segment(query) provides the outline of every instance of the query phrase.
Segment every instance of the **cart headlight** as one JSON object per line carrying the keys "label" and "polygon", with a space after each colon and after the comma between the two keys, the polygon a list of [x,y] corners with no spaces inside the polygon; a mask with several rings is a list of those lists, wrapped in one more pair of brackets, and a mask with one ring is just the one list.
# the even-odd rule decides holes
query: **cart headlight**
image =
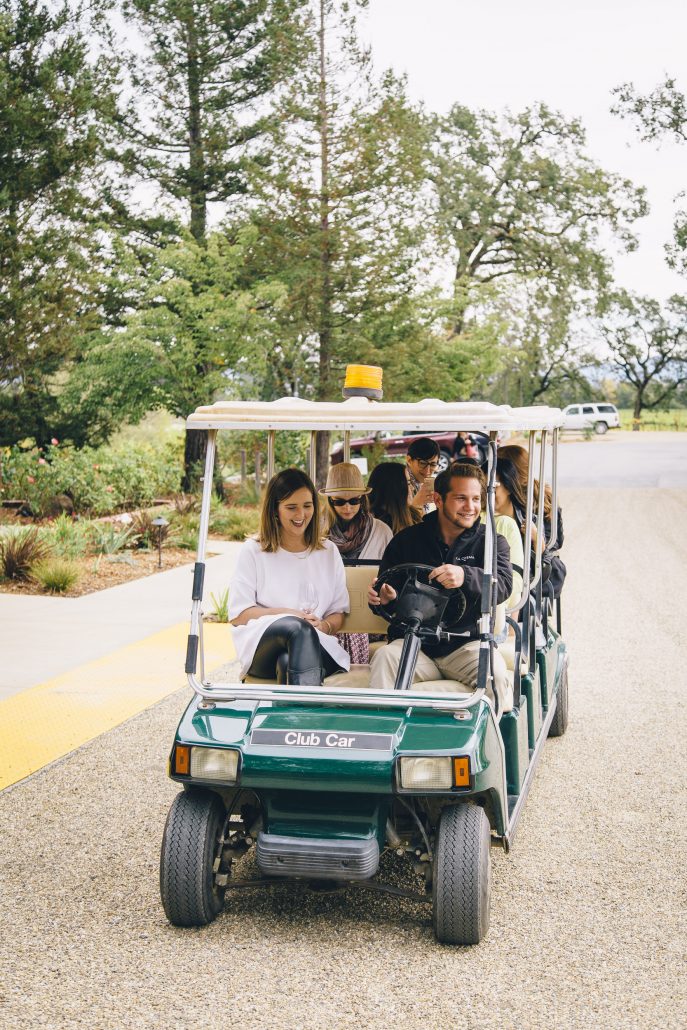
{"label": "cart headlight", "polygon": [[443,789],[450,790],[453,786],[452,761],[450,756],[428,757],[401,757],[400,762],[400,779],[402,788],[418,790],[427,789]]}
{"label": "cart headlight", "polygon": [[232,783],[236,781],[237,777],[239,752],[235,750],[200,747],[193,747],[191,751],[190,774],[194,778],[213,780],[219,780]]}

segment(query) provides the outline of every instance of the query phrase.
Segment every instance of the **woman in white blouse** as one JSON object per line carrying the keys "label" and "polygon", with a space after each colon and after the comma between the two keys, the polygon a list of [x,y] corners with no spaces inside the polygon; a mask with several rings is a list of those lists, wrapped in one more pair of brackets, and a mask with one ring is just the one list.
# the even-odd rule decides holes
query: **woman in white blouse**
{"label": "woman in white blouse", "polygon": [[321,539],[317,493],[309,477],[299,469],[289,468],[275,475],[268,484],[262,506],[258,538],[246,541],[239,556],[230,594],[229,616],[233,626],[233,639],[241,666],[241,674],[292,684],[320,685],[325,676],[350,667],[350,658],[335,638],[349,606],[343,563],[336,547],[329,541]]}

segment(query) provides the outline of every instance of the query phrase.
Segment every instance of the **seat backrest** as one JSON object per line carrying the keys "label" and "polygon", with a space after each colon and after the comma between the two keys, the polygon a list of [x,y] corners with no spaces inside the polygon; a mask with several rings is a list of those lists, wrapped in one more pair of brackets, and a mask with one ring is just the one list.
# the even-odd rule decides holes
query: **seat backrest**
{"label": "seat backrest", "polygon": [[375,615],[369,608],[367,600],[367,593],[369,585],[377,578],[379,571],[377,566],[362,565],[360,566],[347,566],[345,570],[346,574],[346,581],[350,602],[350,613],[345,616],[340,632],[378,634],[386,634],[389,624],[379,616]]}

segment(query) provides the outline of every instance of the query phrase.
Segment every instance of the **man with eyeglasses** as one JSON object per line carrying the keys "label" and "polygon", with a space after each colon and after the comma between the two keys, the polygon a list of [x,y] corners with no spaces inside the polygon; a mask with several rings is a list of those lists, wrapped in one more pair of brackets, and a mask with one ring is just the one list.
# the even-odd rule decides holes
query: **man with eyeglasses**
{"label": "man with eyeglasses", "polygon": [[435,506],[433,502],[434,492],[434,481],[439,465],[440,448],[437,442],[427,437],[418,437],[409,445],[406,460],[406,469],[410,485],[413,491],[413,495],[410,506],[419,510],[425,515],[434,510]]}

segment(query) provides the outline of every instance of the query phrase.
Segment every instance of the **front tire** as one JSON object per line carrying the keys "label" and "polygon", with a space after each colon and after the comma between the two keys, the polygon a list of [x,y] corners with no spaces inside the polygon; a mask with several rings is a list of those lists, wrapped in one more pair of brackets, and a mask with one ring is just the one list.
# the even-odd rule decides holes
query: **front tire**
{"label": "front tire", "polygon": [[606,422],[602,421],[597,421],[594,425],[594,430],[597,435],[601,435],[605,434],[608,430],[608,426]]}
{"label": "front tire", "polygon": [[444,808],[439,821],[435,849],[433,879],[433,925],[437,940],[442,943],[468,945],[479,943],[487,933],[489,925],[491,875],[490,852],[491,837],[488,819],[482,807],[460,804]]}
{"label": "front tire", "polygon": [[165,827],[161,851],[160,872],[160,887],[162,903],[168,920],[175,926],[184,927],[204,926],[212,922],[223,909],[225,890],[216,886],[213,866],[225,818],[225,808],[218,796],[209,791],[193,789],[177,795],[170,810]]}

